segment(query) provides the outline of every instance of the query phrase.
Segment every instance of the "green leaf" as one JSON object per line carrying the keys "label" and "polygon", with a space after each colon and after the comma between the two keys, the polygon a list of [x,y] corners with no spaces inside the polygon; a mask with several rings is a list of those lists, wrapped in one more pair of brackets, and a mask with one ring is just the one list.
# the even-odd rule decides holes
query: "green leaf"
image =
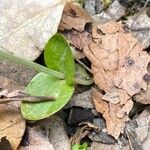
{"label": "green leaf", "polygon": [[87,150],[88,144],[86,142],[82,144],[75,144],[72,146],[72,150]]}
{"label": "green leaf", "polygon": [[65,80],[60,80],[47,74],[43,73],[40,73],[34,77],[31,81],[26,88],[26,92],[33,95],[38,96],[51,96],[55,97],[55,99],[54,101],[35,103],[29,103],[23,102],[21,106],[21,110],[23,117],[29,120],[39,120],[48,117],[53,114],[60,110],[64,105],[68,102],[72,95],[74,90],[74,87],[67,84]]}
{"label": "green leaf", "polygon": [[74,58],[73,58],[71,50],[69,45],[66,40],[62,34],[54,34],[56,35],[52,36],[46,45],[44,51],[44,56],[45,62],[48,67],[48,68],[64,73],[65,77],[66,80],[68,84],[73,84],[74,82],[75,71],[75,67]]}

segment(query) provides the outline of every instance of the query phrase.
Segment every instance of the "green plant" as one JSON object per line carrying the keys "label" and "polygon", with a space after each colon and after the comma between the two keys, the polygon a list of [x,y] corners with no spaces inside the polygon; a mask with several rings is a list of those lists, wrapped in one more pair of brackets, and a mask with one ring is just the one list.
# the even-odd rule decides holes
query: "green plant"
{"label": "green plant", "polygon": [[5,50],[1,48],[0,51],[0,58],[2,59],[6,59],[14,62],[17,63],[25,65],[34,69],[40,73],[35,76],[30,82],[27,86],[25,90],[28,93],[37,96],[53,96],[55,99],[55,101],[47,101],[36,103],[23,102],[21,106],[21,110],[22,114],[26,119],[31,120],[37,120],[42,119],[48,117],[53,114],[60,110],[69,100],[71,97],[74,91],[74,83],[79,84],[88,85],[94,82],[92,81],[94,80],[88,80],[79,78],[75,78],[75,64],[74,59],[72,55],[70,47],[66,40],[62,34],[54,34],[56,35],[52,36],[46,45],[44,49],[44,59],[47,66],[47,67],[42,66],[38,64],[13,55],[9,53]]}
{"label": "green plant", "polygon": [[72,146],[72,150],[87,150],[88,144],[86,143],[82,143],[84,144],[75,144]]}

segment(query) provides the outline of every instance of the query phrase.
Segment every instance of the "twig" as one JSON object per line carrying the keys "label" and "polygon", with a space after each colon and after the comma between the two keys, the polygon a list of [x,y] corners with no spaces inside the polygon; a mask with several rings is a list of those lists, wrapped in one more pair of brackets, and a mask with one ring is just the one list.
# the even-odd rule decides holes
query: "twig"
{"label": "twig", "polygon": [[35,103],[48,101],[52,101],[56,100],[52,97],[40,96],[13,96],[15,97],[1,98],[0,99],[0,104],[2,104],[14,101],[19,101],[26,102]]}
{"label": "twig", "polygon": [[10,93],[8,93],[8,91],[4,89],[1,93],[0,91],[0,104],[2,104],[14,101],[30,102],[33,103],[47,101],[51,101],[55,100],[54,97],[50,96],[35,96],[25,93],[21,91],[16,90]]}

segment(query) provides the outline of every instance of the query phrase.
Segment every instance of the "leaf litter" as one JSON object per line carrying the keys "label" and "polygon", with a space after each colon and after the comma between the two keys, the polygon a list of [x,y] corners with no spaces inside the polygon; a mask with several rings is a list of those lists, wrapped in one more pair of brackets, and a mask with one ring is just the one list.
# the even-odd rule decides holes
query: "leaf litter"
{"label": "leaf litter", "polygon": [[84,53],[91,62],[92,63],[91,67],[95,82],[98,87],[105,92],[104,96],[94,89],[93,92],[93,101],[97,111],[103,114],[103,116],[106,120],[108,134],[112,135],[117,139],[124,129],[125,123],[128,119],[128,115],[133,106],[132,96],[140,92],[142,89],[145,90],[147,89],[147,82],[142,78],[146,75],[149,75],[147,68],[148,64],[150,61],[150,57],[146,51],[143,51],[143,48],[140,42],[135,38],[134,38],[130,32],[126,32],[123,28],[123,24],[112,21],[104,24],[94,24],[92,30],[93,41],[88,45],[83,48]]}
{"label": "leaf litter", "polygon": [[27,146],[21,146],[20,145],[19,150],[38,150],[36,149],[41,150],[54,150],[54,149],[53,145],[49,142],[49,139],[47,135],[46,136],[46,131],[42,129],[43,128],[38,126],[36,127],[28,127],[29,139],[29,145]]}
{"label": "leaf litter", "polygon": [[[18,102],[11,102],[8,104],[0,104],[0,139],[4,137],[6,137],[6,141],[7,139],[10,143],[12,149],[15,150],[17,149],[18,145],[19,145],[25,130],[25,121],[22,117],[20,113],[19,107],[20,103]],[[19,85],[15,82],[6,78],[0,76],[0,88],[2,89],[6,89],[6,87],[8,91],[11,92],[15,89],[18,90],[22,90],[23,87]],[[2,147],[0,147],[1,150]]]}
{"label": "leaf litter", "polygon": [[[138,94],[139,96],[144,95],[145,92],[149,93],[148,83],[144,78],[150,75],[147,70],[148,63],[150,62],[150,57],[146,51],[143,51],[144,47],[129,31],[125,30],[125,26],[120,22],[111,21],[104,24],[92,24],[92,35],[82,29],[85,25],[84,23],[81,29],[76,23],[76,26],[73,26],[71,21],[67,23],[70,27],[68,28],[66,27],[62,28],[70,31],[64,34],[73,46],[78,49],[82,50],[86,56],[91,62],[91,67],[95,82],[98,87],[106,93],[102,94],[98,91],[93,88],[92,93],[93,101],[97,111],[101,113],[106,120],[107,128],[107,132],[111,135],[118,139],[119,135],[124,132],[125,122],[129,120],[128,116],[133,106],[132,98]],[[139,102],[149,104],[149,99],[148,101],[149,96],[147,93],[148,97],[144,97],[139,100],[139,98],[135,99]],[[70,16],[64,16],[69,19]],[[75,14],[74,12],[74,20],[75,18]],[[61,28],[58,29],[62,30]]]}
{"label": "leaf litter", "polygon": [[[125,122],[129,120],[128,115],[133,106],[132,97],[137,95],[145,96],[145,91],[148,91],[148,84],[144,77],[149,75],[147,68],[149,61],[150,63],[150,58],[147,52],[143,51],[143,46],[139,43],[137,39],[132,36],[132,34],[124,30],[124,26],[120,23],[114,22],[109,22],[105,24],[93,24],[92,31],[92,37],[88,32],[84,32],[85,24],[91,22],[91,18],[87,15],[86,15],[84,11],[80,10],[78,6],[71,4],[67,4],[63,13],[62,19],[58,30],[72,30],[67,36],[73,46],[83,51],[92,64],[92,71],[94,78],[96,84],[103,92],[95,88],[92,89],[92,96],[95,107],[97,111],[102,114],[106,121],[107,129],[107,133],[118,139],[119,135],[124,132]],[[149,104],[149,99],[148,103],[145,97],[140,100],[137,98],[138,102]],[[110,146],[111,149],[114,146]],[[117,145],[117,149],[119,149]]]}
{"label": "leaf litter", "polygon": [[61,21],[59,25],[59,30],[61,30],[61,31],[74,29],[81,32],[84,31],[85,24],[91,22],[92,20],[90,16],[80,7],[75,4],[71,3],[67,3],[65,6],[62,16]]}

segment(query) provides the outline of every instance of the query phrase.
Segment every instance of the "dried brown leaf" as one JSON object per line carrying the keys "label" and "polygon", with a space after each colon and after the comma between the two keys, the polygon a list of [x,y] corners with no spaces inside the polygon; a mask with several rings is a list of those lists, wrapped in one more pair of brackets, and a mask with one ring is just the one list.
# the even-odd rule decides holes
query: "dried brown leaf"
{"label": "dried brown leaf", "polygon": [[[93,100],[97,111],[102,113],[104,118],[106,119],[107,127],[107,132],[116,138],[118,138],[119,134],[123,131],[125,121],[129,118],[127,116],[132,108],[133,104],[131,97],[141,91],[141,89],[146,90],[148,83],[144,80],[144,76],[149,74],[147,70],[148,63],[150,62],[150,57],[147,52],[143,51],[143,48],[141,44],[137,39],[133,37],[131,33],[123,30],[123,24],[111,21],[107,23],[98,25],[94,24],[92,30],[93,42],[83,48],[85,55],[88,57],[92,64],[91,67],[95,82],[99,88],[105,91],[105,95],[93,96]],[[100,99],[98,104],[96,99]]]}
{"label": "dried brown leaf", "polygon": [[[19,145],[25,130],[25,121],[22,117],[18,108],[19,107],[19,103],[15,102],[12,102],[8,104],[0,104],[0,138],[7,136],[6,137],[6,138],[10,143],[13,150],[16,150],[18,146]],[[8,90],[10,92],[14,90],[14,89],[19,90],[20,90],[23,88],[15,82],[6,78],[2,77],[0,77],[0,88],[4,88]]]}
{"label": "dried brown leaf", "polygon": [[59,27],[60,28],[58,29],[63,31],[64,29],[69,30],[73,28],[73,29],[77,29],[76,30],[81,32],[84,31],[85,24],[91,22],[91,18],[90,17],[83,9],[76,5],[72,3],[68,3],[67,5],[66,3],[63,13]]}
{"label": "dried brown leaf", "polygon": [[105,119],[106,121],[107,129],[107,133],[111,135],[117,139],[119,137],[120,133],[123,133],[125,125],[125,123],[128,119],[127,115],[126,114],[121,118],[120,118],[115,114],[119,111],[117,110],[120,110],[120,106],[118,104],[117,106],[113,104],[107,102],[102,99],[103,95],[95,89],[93,89],[92,94],[93,101],[97,112],[101,113]]}
{"label": "dried brown leaf", "polygon": [[84,47],[84,52],[89,59],[92,63],[92,71],[94,75],[94,78],[95,82],[98,86],[98,87],[106,92],[110,90],[115,86],[123,90],[128,94],[132,96],[138,93],[142,89],[146,89],[147,85],[147,83],[143,80],[143,76],[148,73],[147,68],[147,66],[150,60],[150,56],[144,51],[142,46],[138,41],[137,39],[133,37],[131,33],[126,33],[123,29],[120,23],[110,22],[107,23],[102,25],[95,26],[93,27],[95,32],[93,34],[93,42],[88,46]]}
{"label": "dried brown leaf", "polygon": [[68,33],[66,35],[67,39],[71,42],[72,45],[81,50],[84,46],[89,45],[92,39],[91,35],[87,32],[86,31],[80,32],[73,29]]}

